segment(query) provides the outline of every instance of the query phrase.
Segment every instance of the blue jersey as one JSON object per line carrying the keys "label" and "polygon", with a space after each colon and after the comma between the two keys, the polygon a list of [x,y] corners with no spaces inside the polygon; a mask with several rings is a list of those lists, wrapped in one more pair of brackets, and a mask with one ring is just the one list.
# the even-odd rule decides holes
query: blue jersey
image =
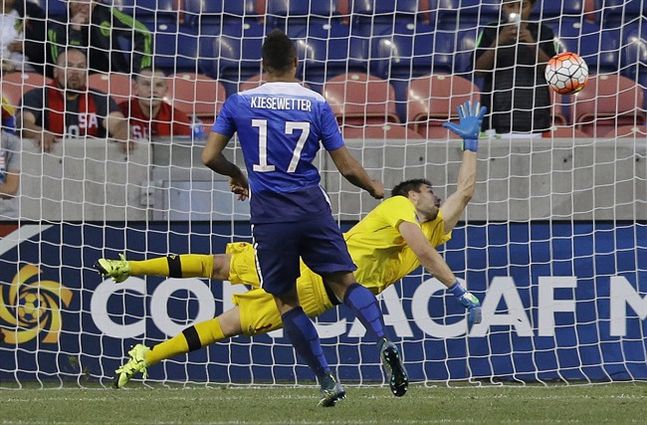
{"label": "blue jersey", "polygon": [[330,213],[330,207],[325,194],[319,184],[320,178],[318,171],[312,163],[320,147],[320,142],[326,150],[332,151],[342,147],[344,143],[335,117],[330,107],[322,96],[296,83],[265,83],[257,88],[232,95],[227,99],[213,127],[214,132],[230,137],[237,132],[248,173],[251,192],[251,214],[253,223],[295,221],[315,214]]}

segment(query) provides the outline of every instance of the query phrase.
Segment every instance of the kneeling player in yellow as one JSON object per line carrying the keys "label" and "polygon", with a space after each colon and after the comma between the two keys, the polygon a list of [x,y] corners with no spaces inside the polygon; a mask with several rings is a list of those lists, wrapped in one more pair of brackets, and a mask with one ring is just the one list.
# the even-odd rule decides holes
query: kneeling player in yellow
{"label": "kneeling player in yellow", "polygon": [[[433,193],[430,181],[422,179],[407,180],[394,187],[391,197],[380,204],[344,235],[351,256],[358,269],[354,273],[358,282],[370,289],[376,295],[422,265],[448,288],[451,293],[468,309],[468,323],[480,323],[481,309],[478,299],[461,286],[445,261],[434,248],[451,239],[451,233],[472,196],[475,188],[477,139],[484,111],[467,103],[460,111],[461,125],[447,124],[450,129],[463,138],[463,157],[458,177],[457,190],[440,206],[440,199]],[[281,317],[272,296],[261,289],[255,265],[255,251],[249,243],[229,243],[225,254],[211,255],[188,254],[136,261],[99,259],[96,266],[99,272],[120,282],[132,275],[149,275],[188,278],[201,277],[229,281],[233,284],[246,284],[255,287],[248,292],[234,295],[234,307],[215,318],[187,328],[180,334],[151,348],[138,344],[129,351],[130,360],[116,371],[115,386],[121,388],[136,374],[141,372],[146,378],[146,368],[176,355],[183,354],[237,335],[254,335],[268,332],[282,327]],[[308,316],[314,317],[340,303],[321,278],[301,262],[301,275],[297,281],[297,289],[301,305]]]}

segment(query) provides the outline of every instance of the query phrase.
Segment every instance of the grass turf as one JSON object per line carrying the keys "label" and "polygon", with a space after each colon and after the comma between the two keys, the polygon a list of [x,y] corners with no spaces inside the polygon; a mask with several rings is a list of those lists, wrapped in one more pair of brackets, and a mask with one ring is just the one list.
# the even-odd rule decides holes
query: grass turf
{"label": "grass turf", "polygon": [[525,424],[529,423],[640,424],[647,423],[647,384],[619,384],[582,386],[468,387],[458,388],[411,386],[406,396],[399,398],[392,397],[387,388],[347,386],[348,398],[333,408],[317,408],[318,394],[316,387],[276,387],[254,388],[241,387],[157,388],[145,387],[133,382],[127,390],[84,388],[0,390],[0,424],[240,424],[381,424],[488,423]]}

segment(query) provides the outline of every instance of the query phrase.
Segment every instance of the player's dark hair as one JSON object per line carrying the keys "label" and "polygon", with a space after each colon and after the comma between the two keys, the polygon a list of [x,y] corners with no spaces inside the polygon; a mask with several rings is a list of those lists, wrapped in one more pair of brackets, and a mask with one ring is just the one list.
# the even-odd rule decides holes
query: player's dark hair
{"label": "player's dark hair", "polygon": [[263,64],[267,71],[273,73],[283,73],[289,70],[292,66],[296,57],[296,47],[290,38],[281,30],[275,29],[267,36],[262,47],[262,56]]}
{"label": "player's dark hair", "polygon": [[401,196],[408,197],[409,190],[410,191],[420,192],[421,186],[426,185],[432,186],[431,182],[426,179],[412,179],[401,182],[392,189],[392,196]]}

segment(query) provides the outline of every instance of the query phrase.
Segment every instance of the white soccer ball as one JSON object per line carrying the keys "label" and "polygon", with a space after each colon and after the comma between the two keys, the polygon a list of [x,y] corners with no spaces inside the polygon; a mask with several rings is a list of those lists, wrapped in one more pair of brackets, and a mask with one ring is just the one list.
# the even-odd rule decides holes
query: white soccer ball
{"label": "white soccer ball", "polygon": [[577,54],[570,52],[565,52],[557,55],[550,59],[545,70],[545,78],[550,87],[559,94],[573,94],[582,90],[588,80],[589,72],[586,62]]}

